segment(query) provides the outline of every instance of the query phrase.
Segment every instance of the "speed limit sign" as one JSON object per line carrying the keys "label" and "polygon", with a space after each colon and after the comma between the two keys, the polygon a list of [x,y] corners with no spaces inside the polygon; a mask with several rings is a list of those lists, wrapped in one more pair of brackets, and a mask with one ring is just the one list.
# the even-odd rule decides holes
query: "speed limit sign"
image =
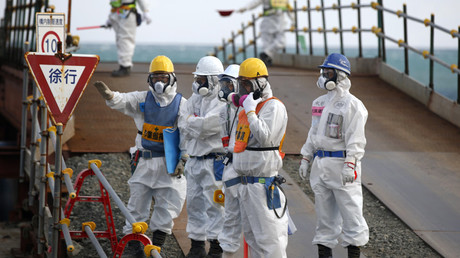
{"label": "speed limit sign", "polygon": [[65,13],[36,13],[36,30],[37,40],[36,44],[37,48],[36,52],[41,53],[57,53],[57,48],[59,40],[62,42],[62,52],[65,52],[65,40],[66,36],[65,29]]}

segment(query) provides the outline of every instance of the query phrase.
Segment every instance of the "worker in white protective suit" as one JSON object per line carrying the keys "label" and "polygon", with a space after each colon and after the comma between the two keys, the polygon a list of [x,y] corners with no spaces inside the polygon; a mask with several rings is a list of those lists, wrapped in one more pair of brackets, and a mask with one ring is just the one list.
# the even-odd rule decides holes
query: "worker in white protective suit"
{"label": "worker in white protective suit", "polygon": [[186,258],[206,257],[205,244],[206,240],[210,242],[210,248],[207,257],[221,257],[222,251],[219,245],[218,237],[223,225],[223,206],[213,201],[214,192],[222,187],[221,179],[223,171],[223,160],[225,153],[221,139],[221,129],[219,112],[225,104],[217,99],[219,89],[218,76],[223,73],[223,66],[220,60],[212,56],[207,56],[200,59],[193,73],[195,77],[192,87],[193,93],[187,102],[185,119],[180,121],[179,126],[184,135],[186,149],[190,157],[185,166],[185,173],[187,180],[187,206],[188,220],[186,230],[191,241],[191,248]]}
{"label": "worker in white protective suit", "polygon": [[[272,59],[277,52],[285,48],[286,42],[284,31],[286,28],[286,21],[284,15],[285,11],[292,8],[291,7],[288,0],[252,0],[248,5],[238,10],[238,12],[242,13],[248,10],[254,9],[260,5],[263,5],[263,18],[260,25],[260,29],[262,45],[262,51],[259,55],[260,59],[269,67],[272,63]],[[288,13],[291,23],[293,22],[292,16]]]}
{"label": "worker in white protective suit", "polygon": [[[99,81],[94,84],[101,94],[106,100],[106,104],[111,108],[119,111],[133,118],[138,131],[135,141],[135,145],[130,151],[132,158],[131,163],[132,175],[128,182],[130,189],[130,196],[127,207],[136,222],[145,222],[149,220],[152,197],[154,198],[154,205],[149,227],[153,233],[152,244],[160,247],[164,244],[166,235],[170,235],[174,224],[173,220],[179,216],[186,198],[186,178],[182,175],[183,169],[183,164],[179,162],[173,174],[168,174],[165,158],[164,144],[162,129],[167,128],[177,128],[178,121],[182,118],[186,100],[181,94],[176,92],[177,88],[177,83],[173,64],[167,56],[157,56],[151,61],[148,78],[149,90],[145,91],[137,91],[126,93],[122,93],[110,90],[107,85]],[[127,234],[132,232],[132,226],[127,219],[122,233]],[[143,255],[143,246],[139,246],[139,253]],[[184,151],[183,142],[180,147]]]}
{"label": "worker in white protective suit", "polygon": [[[110,0],[111,10],[106,25],[108,27],[112,27],[115,31],[118,59],[119,69],[112,72],[112,77],[122,77],[130,75],[131,67],[133,66],[132,59],[135,50],[136,28],[143,20],[148,24],[152,23],[148,13],[148,5],[146,0]],[[142,13],[138,13],[137,4],[138,4]]]}
{"label": "worker in white protective suit", "polygon": [[[235,134],[238,117],[238,113],[242,108],[235,106],[232,102],[233,98],[238,94],[238,88],[237,79],[239,75],[239,65],[233,64],[228,66],[219,79],[220,89],[218,98],[227,104],[222,108],[220,113],[222,129],[222,142],[227,154],[224,163],[225,166],[222,181],[224,182],[238,176],[233,167],[232,162],[233,149],[235,141]],[[235,253],[240,247],[240,243],[242,228],[240,210],[237,187],[226,188],[224,183],[223,190],[225,197],[224,205],[225,209],[223,228],[218,238],[220,245],[225,253]]]}
{"label": "worker in white protective suit", "polygon": [[[272,91],[268,79],[268,72],[265,64],[259,58],[248,58],[240,66],[238,81],[239,89],[239,100],[234,99],[234,103],[245,108],[238,113],[238,121],[235,133],[235,143],[233,149],[233,160],[232,165],[238,176],[224,181],[226,190],[234,188],[237,192],[244,236],[249,247],[250,257],[268,257],[279,258],[286,257],[286,249],[288,241],[288,216],[286,212],[287,205],[285,196],[280,185],[284,181],[277,173],[282,167],[284,153],[280,152],[287,125],[288,118],[286,109],[283,103],[272,95]],[[224,253],[224,257],[235,257],[230,246]]]}
{"label": "worker in white protective suit", "polygon": [[315,195],[315,208],[317,216],[316,234],[313,240],[313,244],[318,246],[319,257],[332,257],[332,248],[338,244],[338,238],[341,237],[343,246],[348,248],[348,257],[359,257],[360,253],[359,247],[365,245],[369,238],[369,232],[367,224],[363,216],[363,201],[361,179],[361,160],[364,154],[366,142],[365,129],[368,113],[362,102],[349,92],[351,83],[348,77],[351,73],[350,63],[346,57],[340,54],[334,53],[328,56],[320,66],[321,70],[317,85],[321,89],[328,90],[327,94],[321,96],[314,100],[312,106],[312,122],[307,139],[301,150],[303,156],[299,170],[300,175],[304,180],[311,169],[310,183]]}

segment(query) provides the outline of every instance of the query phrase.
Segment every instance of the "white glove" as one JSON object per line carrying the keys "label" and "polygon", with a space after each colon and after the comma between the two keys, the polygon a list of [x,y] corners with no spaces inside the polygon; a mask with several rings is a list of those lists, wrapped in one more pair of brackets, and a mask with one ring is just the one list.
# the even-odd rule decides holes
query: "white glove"
{"label": "white glove", "polygon": [[255,112],[258,102],[259,104],[262,100],[262,98],[257,98],[259,99],[254,100],[253,96],[253,92],[251,92],[245,100],[244,99],[243,106],[244,107],[246,114],[247,114],[252,111]]}
{"label": "white glove", "polygon": [[143,21],[144,21],[148,24],[150,24],[152,21],[150,17],[147,12],[144,12],[142,16],[143,17]]}
{"label": "white glove", "polygon": [[342,182],[344,186],[347,183],[353,183],[357,176],[355,169],[355,163],[351,162],[345,162],[342,171]]}
{"label": "white glove", "polygon": [[299,172],[299,174],[302,180],[306,180],[309,173],[310,173],[311,169],[311,163],[309,158],[307,157],[303,157],[300,163]]}
{"label": "white glove", "polygon": [[173,176],[179,176],[183,174],[184,174],[185,169],[185,165],[188,159],[189,159],[189,155],[185,154],[184,153],[181,157],[181,158],[176,166],[175,171],[172,175]]}
{"label": "white glove", "polygon": [[94,84],[94,85],[104,99],[109,100],[110,100],[113,98],[114,94],[104,82],[100,81],[96,81]]}

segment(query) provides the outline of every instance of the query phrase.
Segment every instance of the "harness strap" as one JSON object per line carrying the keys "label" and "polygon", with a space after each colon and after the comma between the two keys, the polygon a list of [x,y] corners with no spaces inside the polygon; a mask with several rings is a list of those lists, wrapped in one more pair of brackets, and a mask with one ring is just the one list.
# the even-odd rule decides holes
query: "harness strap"
{"label": "harness strap", "polygon": [[225,181],[224,183],[226,187],[230,187],[241,183],[245,185],[249,183],[250,184],[258,183],[265,184],[266,181],[272,180],[275,178],[273,177],[263,177],[243,176],[239,176],[232,179]]}
{"label": "harness strap", "polygon": [[328,157],[345,158],[346,156],[346,152],[345,150],[341,151],[329,151],[319,150],[314,153],[314,157],[320,157],[320,158],[324,157]]}
{"label": "harness strap", "polygon": [[280,148],[280,146],[275,146],[277,147],[246,147],[246,150],[255,151],[266,151],[279,150]]}

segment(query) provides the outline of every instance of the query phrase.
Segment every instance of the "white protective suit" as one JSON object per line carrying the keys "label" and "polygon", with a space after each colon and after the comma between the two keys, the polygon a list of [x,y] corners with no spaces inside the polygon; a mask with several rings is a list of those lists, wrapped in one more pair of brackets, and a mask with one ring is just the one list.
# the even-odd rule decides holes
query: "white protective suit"
{"label": "white protective suit", "polygon": [[[128,15],[129,11],[123,10],[116,11],[113,8],[109,16],[109,22],[115,31],[118,60],[119,65],[126,67],[133,67],[132,58],[134,53],[135,47],[136,31],[137,25],[135,12]],[[147,1],[143,0],[135,0],[136,4],[144,14],[148,12],[148,6]],[[133,3],[133,0],[121,0],[121,4],[126,4]]]}
{"label": "white protective suit", "polygon": [[[338,243],[338,238],[342,234],[342,246],[354,245],[361,246],[367,243],[369,238],[368,226],[363,216],[363,202],[361,180],[361,160],[364,154],[364,148],[366,144],[365,131],[365,124],[368,116],[368,112],[362,102],[349,92],[351,81],[346,77],[338,82],[336,89],[332,90],[313,101],[312,108],[312,124],[306,142],[300,152],[305,157],[313,157],[316,150],[335,151],[346,151],[346,158],[330,157],[314,157],[310,177],[310,183],[315,195],[315,206],[317,217],[316,235],[313,240],[313,244],[321,244],[333,249]],[[345,162],[352,162],[356,164],[357,179],[353,182],[342,185],[342,170]],[[342,121],[338,123],[332,123],[327,120]]]}
{"label": "white protective suit", "polygon": [[[148,159],[140,158],[136,170],[132,176],[128,181],[130,188],[130,196],[127,207],[130,213],[134,218],[136,222],[144,222],[149,220],[152,197],[155,199],[154,207],[154,211],[150,220],[149,229],[153,231],[159,230],[171,235],[173,224],[173,220],[179,216],[185,201],[186,193],[186,180],[184,176],[179,177],[170,175],[167,173],[165,157],[156,157]],[[106,103],[110,108],[117,110],[133,118],[138,131],[142,131],[144,120],[144,112],[140,111],[139,103],[145,102],[148,91],[136,91],[127,93],[114,92],[114,96],[111,100],[107,100]],[[153,91],[153,95],[158,104],[162,107],[169,105],[176,95],[177,84],[175,83],[169,93],[159,94]],[[138,133],[135,140],[135,147],[130,148],[131,155],[137,150],[143,150],[142,143],[142,136]],[[186,104],[187,100],[182,97],[180,105],[179,118],[183,115],[182,112]],[[131,233],[132,229],[131,225],[126,219],[126,224],[123,229],[124,234]]]}
{"label": "white protective suit", "polygon": [[[286,257],[286,249],[288,241],[288,216],[286,212],[281,218],[277,218],[273,210],[269,209],[267,202],[267,196],[265,185],[261,183],[249,184],[239,184],[232,186],[237,188],[242,222],[245,239],[249,246],[251,257],[267,257],[279,258]],[[249,113],[248,120],[251,133],[248,142],[248,146],[253,147],[275,147],[280,145],[286,130],[288,118],[286,109],[283,103],[278,100],[273,99],[266,102],[257,115],[253,112]],[[233,166],[238,175],[242,176],[265,177],[272,177],[278,175],[278,171],[282,168],[282,159],[278,150],[264,151],[254,151],[246,150],[242,152],[233,154]],[[262,101],[272,97],[272,90],[268,82],[262,93]],[[285,195],[280,191],[281,208],[276,209],[278,214],[282,214],[282,209],[285,205]]]}
{"label": "white protective suit", "polygon": [[[237,187],[232,187],[226,188],[225,184],[223,189],[225,196],[225,204],[224,225],[218,239],[224,252],[235,253],[240,247],[240,242],[242,230],[241,218]],[[233,149],[235,141],[235,133],[238,120],[238,112],[243,108],[238,108],[231,104],[226,104],[221,110],[221,123],[223,127],[222,136],[230,136],[227,152],[233,153]],[[231,161],[224,169],[222,180],[224,182],[238,176],[233,167],[233,163]]]}
{"label": "white protective suit", "polygon": [[[275,53],[281,50],[285,47],[286,41],[284,31],[286,27],[286,22],[284,14],[281,10],[277,10],[272,14],[268,15],[264,15],[260,25],[260,29],[262,45],[262,49],[269,57],[273,57]],[[270,9],[270,0],[252,0],[244,9],[250,10],[254,9],[260,5],[263,5],[263,11]]]}
{"label": "white protective suit", "polygon": [[222,228],[223,216],[223,207],[213,201],[214,190],[221,189],[222,181],[216,181],[214,174],[214,158],[200,158],[206,155],[213,153],[224,153],[221,137],[221,127],[220,123],[219,112],[224,103],[218,100],[217,95],[219,88],[216,79],[216,83],[209,81],[209,93],[204,96],[200,96],[194,87],[192,96],[188,100],[185,106],[185,113],[183,119],[179,119],[179,127],[184,136],[185,148],[190,157],[185,166],[185,173],[187,180],[187,205],[188,220],[186,230],[189,235],[188,237],[196,241],[203,241],[216,239]]}

